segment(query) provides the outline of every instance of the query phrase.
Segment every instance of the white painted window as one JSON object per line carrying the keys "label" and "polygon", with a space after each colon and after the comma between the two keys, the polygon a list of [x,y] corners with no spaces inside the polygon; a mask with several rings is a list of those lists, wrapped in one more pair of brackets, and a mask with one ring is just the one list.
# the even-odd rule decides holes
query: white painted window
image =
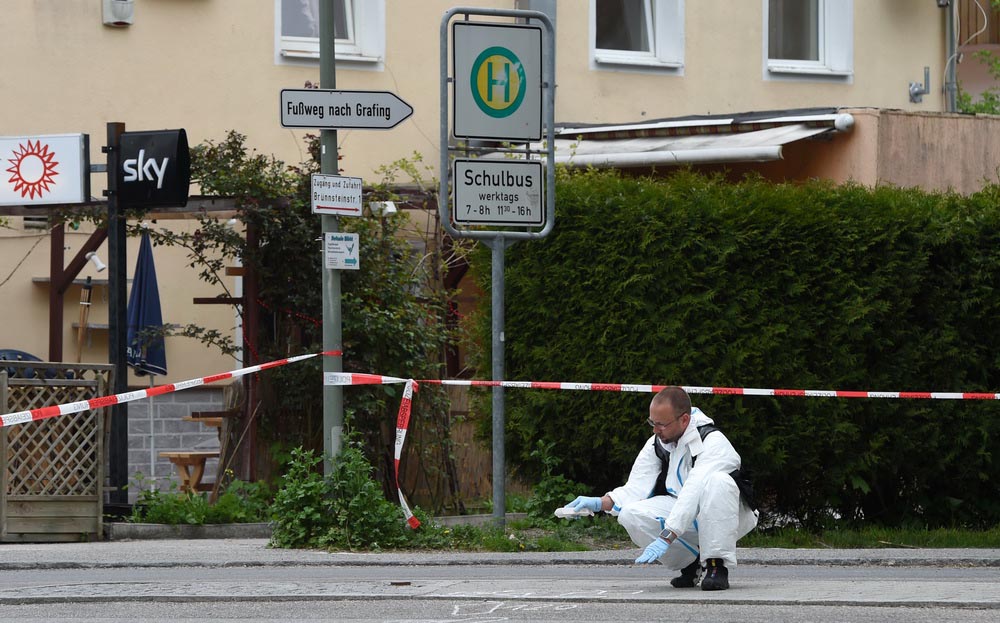
{"label": "white painted window", "polygon": [[825,76],[837,79],[847,79],[853,75],[853,0],[763,0],[764,18],[766,72],[771,77],[777,77],[781,75],[811,77]]}
{"label": "white painted window", "polygon": [[591,27],[590,44],[592,67],[631,66],[642,68],[656,68],[678,71],[684,66],[684,0],[590,0],[590,21]]}
{"label": "white painted window", "polygon": [[[383,62],[385,51],[385,0],[334,0],[335,53],[338,62],[379,65]],[[275,0],[277,47],[279,59],[319,59],[319,0]]]}

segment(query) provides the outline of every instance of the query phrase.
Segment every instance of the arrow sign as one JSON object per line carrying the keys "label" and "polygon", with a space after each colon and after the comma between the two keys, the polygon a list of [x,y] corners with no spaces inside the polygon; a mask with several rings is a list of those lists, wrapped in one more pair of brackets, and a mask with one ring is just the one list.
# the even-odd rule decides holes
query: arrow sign
{"label": "arrow sign", "polygon": [[356,91],[309,89],[282,89],[280,100],[281,126],[290,128],[361,129],[391,129],[413,114],[413,108],[393,93],[382,91]]}

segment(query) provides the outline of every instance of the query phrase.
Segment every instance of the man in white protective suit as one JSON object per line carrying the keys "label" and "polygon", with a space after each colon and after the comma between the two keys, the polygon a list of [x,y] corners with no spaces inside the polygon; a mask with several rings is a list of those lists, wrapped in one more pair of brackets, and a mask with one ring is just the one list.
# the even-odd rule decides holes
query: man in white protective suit
{"label": "man in white protective suit", "polygon": [[757,525],[758,513],[753,509],[749,484],[740,474],[741,458],[727,438],[701,410],[692,407],[688,394],[681,387],[669,386],[657,393],[650,403],[648,423],[655,433],[643,446],[635,460],[626,483],[601,497],[579,496],[565,508],[581,514],[604,511],[616,516],[635,544],[645,549],[635,562],[641,564],[659,561],[670,570],[680,570],[680,575],[670,581],[675,588],[696,587],[702,574],[701,560],[705,562],[705,576],[701,580],[701,590],[721,590],[729,588],[728,569],[736,566],[736,542]]}

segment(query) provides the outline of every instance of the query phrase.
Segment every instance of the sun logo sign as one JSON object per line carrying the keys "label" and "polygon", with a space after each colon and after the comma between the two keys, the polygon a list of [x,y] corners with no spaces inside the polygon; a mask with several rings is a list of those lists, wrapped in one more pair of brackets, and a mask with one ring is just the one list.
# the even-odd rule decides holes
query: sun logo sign
{"label": "sun logo sign", "polygon": [[55,152],[51,152],[48,144],[43,144],[40,140],[33,142],[28,139],[27,144],[19,143],[17,149],[12,150],[13,157],[6,160],[12,165],[5,170],[12,175],[7,181],[12,184],[15,193],[19,192],[21,197],[25,197],[29,199],[40,198],[50,190],[50,185],[55,183],[54,177],[59,174],[55,167],[60,163],[54,161]]}
{"label": "sun logo sign", "polygon": [[519,58],[506,47],[494,46],[484,50],[473,63],[471,73],[471,82],[473,98],[480,110],[491,117],[498,118],[507,117],[516,111],[524,99],[526,88],[525,71]]}

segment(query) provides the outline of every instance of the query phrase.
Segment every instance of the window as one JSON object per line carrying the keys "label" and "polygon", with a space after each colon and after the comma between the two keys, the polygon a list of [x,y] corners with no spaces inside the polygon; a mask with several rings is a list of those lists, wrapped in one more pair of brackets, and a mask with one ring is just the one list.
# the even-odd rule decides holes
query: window
{"label": "window", "polygon": [[850,78],[853,72],[853,0],[763,0],[765,15],[765,29],[766,71],[772,78],[776,74],[805,74],[811,77],[828,76],[841,79]]}
{"label": "window", "polygon": [[591,0],[591,40],[592,66],[615,65],[678,70],[683,67],[684,41],[684,0]]}
{"label": "window", "polygon": [[[336,60],[364,64],[379,64],[383,61],[385,44],[385,0],[334,0],[334,19]],[[276,19],[278,38],[279,61],[293,59],[319,59],[319,0],[276,0]]]}
{"label": "window", "polygon": [[768,59],[819,61],[819,27],[821,19],[818,13],[820,0],[769,0],[768,47]]}

